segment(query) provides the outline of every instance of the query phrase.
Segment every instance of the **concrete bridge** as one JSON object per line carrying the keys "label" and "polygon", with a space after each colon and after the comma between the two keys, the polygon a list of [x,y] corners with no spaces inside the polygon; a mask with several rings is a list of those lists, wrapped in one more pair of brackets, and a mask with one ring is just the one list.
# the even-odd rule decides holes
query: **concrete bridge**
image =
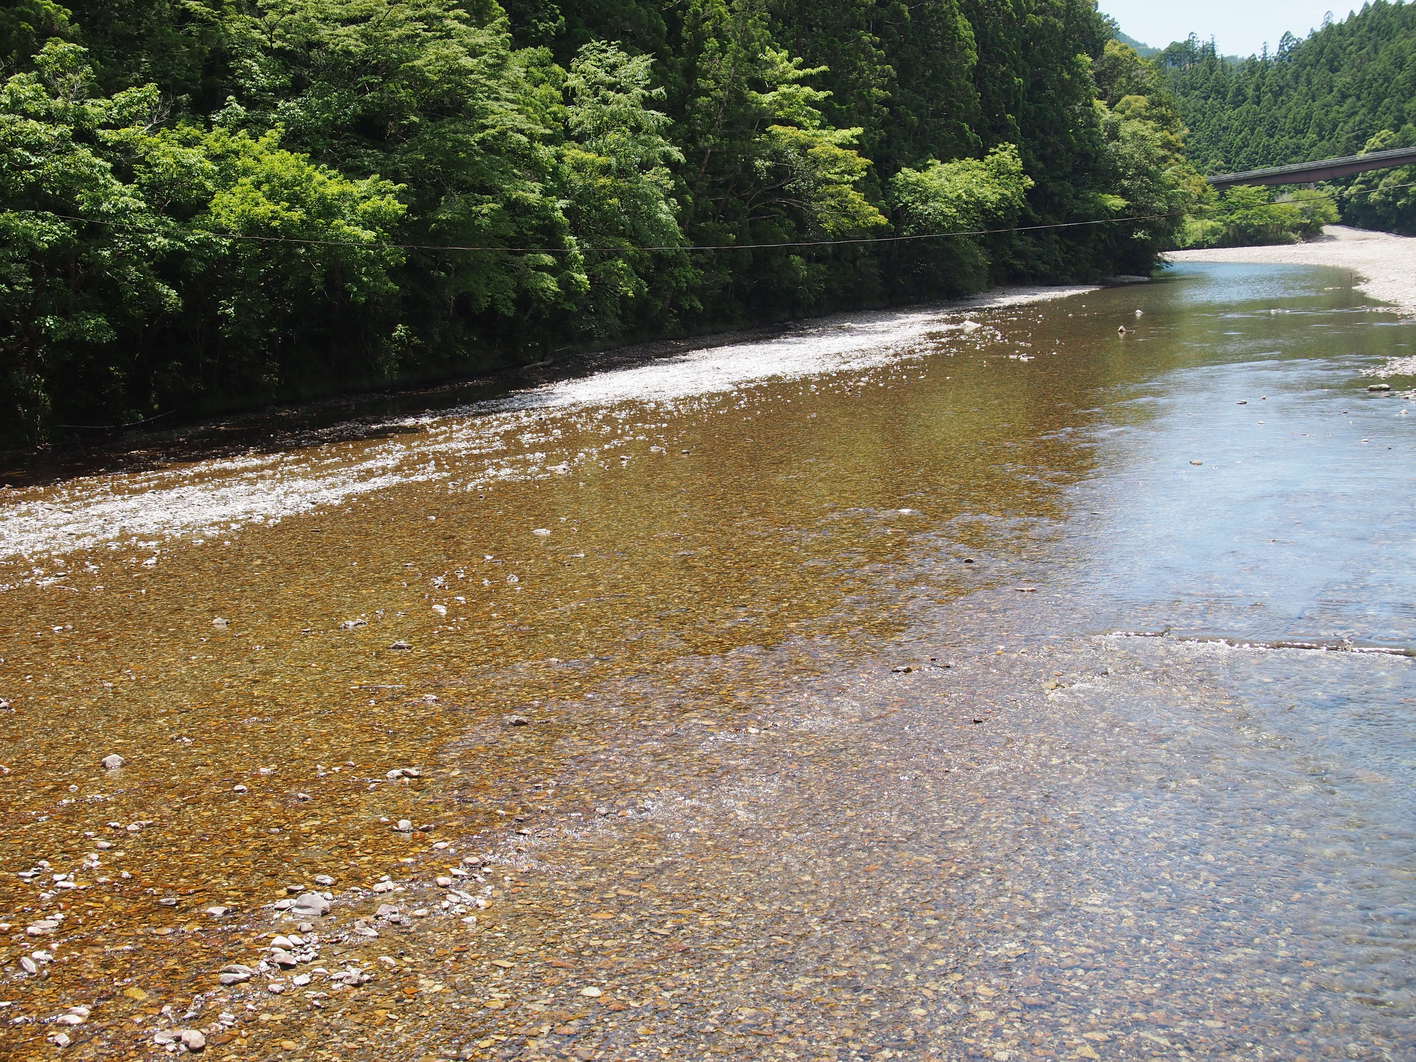
{"label": "concrete bridge", "polygon": [[1222,188],[1238,185],[1259,185],[1304,184],[1351,175],[1372,170],[1416,164],[1416,146],[1372,152],[1368,154],[1330,159],[1256,170],[1212,176],[1206,179],[1213,187]]}

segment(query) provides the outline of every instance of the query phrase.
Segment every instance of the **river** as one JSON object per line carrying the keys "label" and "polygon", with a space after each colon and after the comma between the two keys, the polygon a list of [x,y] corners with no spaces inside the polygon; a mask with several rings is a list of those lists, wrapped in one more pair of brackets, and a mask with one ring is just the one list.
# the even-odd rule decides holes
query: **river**
{"label": "river", "polygon": [[1415,1042],[1416,664],[1416,419],[1402,390],[1372,391],[1378,366],[1416,353],[1416,325],[1362,298],[1345,271],[1309,267],[1187,263],[1156,282],[1001,305],[859,316],[568,380],[449,411],[344,422],[180,461],[157,451],[129,455],[122,468],[0,490],[0,1054],[16,1058],[152,1058],[197,1048],[224,1059],[1405,1059]]}

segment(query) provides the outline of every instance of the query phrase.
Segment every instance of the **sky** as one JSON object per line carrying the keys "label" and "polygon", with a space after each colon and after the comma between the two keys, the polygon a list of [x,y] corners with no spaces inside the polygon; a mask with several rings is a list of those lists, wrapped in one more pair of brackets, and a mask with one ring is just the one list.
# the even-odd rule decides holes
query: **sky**
{"label": "sky", "polygon": [[1213,36],[1221,54],[1245,56],[1259,52],[1266,41],[1273,51],[1284,32],[1289,31],[1301,39],[1320,24],[1326,12],[1332,11],[1335,21],[1343,21],[1353,6],[1340,0],[1189,0],[1183,3],[1160,3],[1155,0],[1100,0],[1098,7],[1117,21],[1122,31],[1142,42],[1161,49],[1173,41],[1183,40],[1193,31],[1203,42]]}

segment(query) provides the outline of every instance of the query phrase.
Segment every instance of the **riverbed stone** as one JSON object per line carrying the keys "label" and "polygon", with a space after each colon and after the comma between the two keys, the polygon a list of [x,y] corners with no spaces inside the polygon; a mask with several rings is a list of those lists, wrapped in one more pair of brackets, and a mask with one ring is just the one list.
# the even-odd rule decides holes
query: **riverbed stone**
{"label": "riverbed stone", "polygon": [[196,1052],[202,1051],[207,1045],[206,1036],[198,1029],[183,1029],[178,1032],[178,1037],[180,1041],[189,1051]]}
{"label": "riverbed stone", "polygon": [[253,968],[242,964],[230,964],[222,969],[218,977],[221,984],[226,985],[234,985],[248,981],[253,977],[255,972]]}
{"label": "riverbed stone", "polygon": [[304,893],[298,897],[287,911],[291,916],[301,920],[306,920],[324,916],[329,910],[332,903],[320,893],[311,891]]}

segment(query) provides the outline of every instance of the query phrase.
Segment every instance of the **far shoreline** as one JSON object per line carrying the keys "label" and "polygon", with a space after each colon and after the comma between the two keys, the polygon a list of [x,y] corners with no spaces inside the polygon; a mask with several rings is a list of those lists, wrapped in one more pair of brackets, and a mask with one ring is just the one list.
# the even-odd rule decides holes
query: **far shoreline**
{"label": "far shoreline", "polygon": [[[77,432],[39,447],[0,451],[0,499],[10,490],[25,490],[89,475],[136,471],[298,446],[314,432],[327,438],[350,440],[379,436],[408,421],[469,413],[486,405],[558,384],[673,359],[680,360],[728,346],[759,344],[765,348],[804,333],[853,330],[865,326],[940,320],[983,311],[1043,303],[1100,290],[1099,283],[1053,284],[1017,283],[944,299],[856,309],[686,334],[563,350],[540,360],[438,381],[408,382],[303,401],[284,402],[212,416],[183,419],[153,428],[134,425],[95,427],[89,438]],[[1105,285],[1146,281],[1147,277],[1107,277]],[[768,362],[763,374],[772,375],[773,366]]]}
{"label": "far shoreline", "polygon": [[1349,269],[1360,276],[1358,289],[1375,300],[1392,305],[1404,316],[1416,316],[1416,238],[1339,226],[1326,226],[1320,238],[1299,244],[1175,251],[1164,254],[1164,262],[1221,262],[1331,266]]}

